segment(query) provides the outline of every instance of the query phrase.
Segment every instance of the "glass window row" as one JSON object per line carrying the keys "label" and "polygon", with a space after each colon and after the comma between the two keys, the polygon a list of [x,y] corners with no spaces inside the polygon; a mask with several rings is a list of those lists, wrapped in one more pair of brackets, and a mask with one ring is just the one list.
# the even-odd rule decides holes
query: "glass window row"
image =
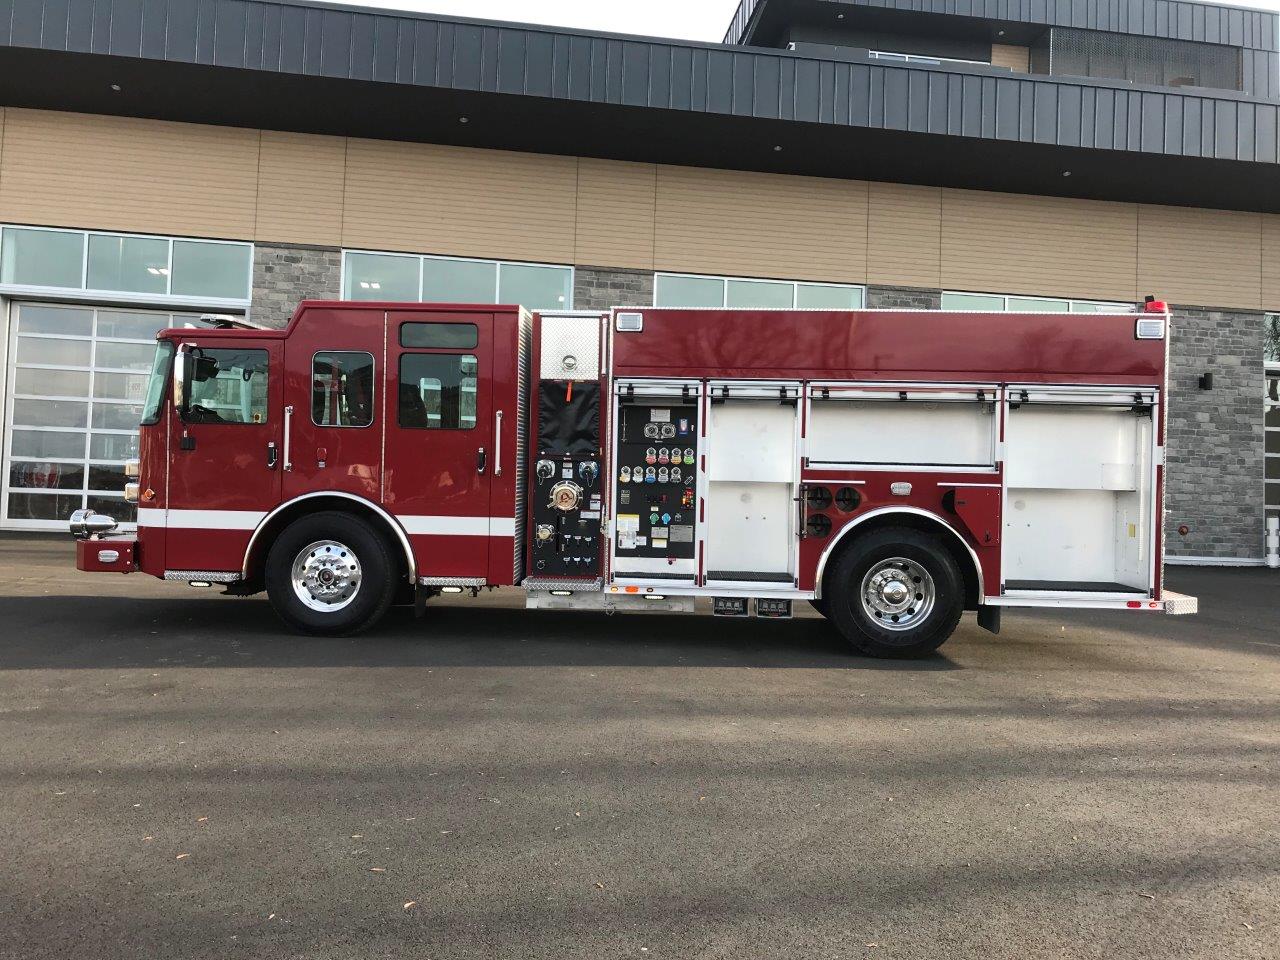
{"label": "glass window row", "polygon": [[532,310],[572,309],[573,267],[564,266],[370,252],[348,251],[344,253],[342,285],[344,299],[362,301],[520,304]]}
{"label": "glass window row", "polygon": [[757,309],[761,308],[850,310],[863,308],[865,304],[865,287],[854,285],[768,280],[667,273],[656,273],[655,279],[654,305],[660,307]]}

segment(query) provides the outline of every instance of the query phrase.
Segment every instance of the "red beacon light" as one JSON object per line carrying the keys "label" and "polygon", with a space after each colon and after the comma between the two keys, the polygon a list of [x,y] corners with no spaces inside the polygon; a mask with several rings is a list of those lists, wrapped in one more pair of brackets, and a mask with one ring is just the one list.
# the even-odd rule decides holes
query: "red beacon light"
{"label": "red beacon light", "polygon": [[1167,314],[1169,309],[1166,301],[1158,300],[1149,295],[1145,300],[1143,308],[1143,313],[1154,314]]}
{"label": "red beacon light", "polygon": [[1168,315],[1168,304],[1164,301],[1158,300],[1152,296],[1147,296],[1144,302],[1141,315],[1137,321],[1135,329],[1135,338],[1139,340],[1148,339],[1160,340],[1164,339],[1166,331],[1166,319]]}

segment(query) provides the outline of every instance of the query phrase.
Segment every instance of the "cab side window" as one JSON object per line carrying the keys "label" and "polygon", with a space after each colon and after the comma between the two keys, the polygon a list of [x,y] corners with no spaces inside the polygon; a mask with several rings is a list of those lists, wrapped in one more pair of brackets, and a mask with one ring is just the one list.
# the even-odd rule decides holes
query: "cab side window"
{"label": "cab side window", "polygon": [[194,351],[189,404],[185,419],[189,422],[203,423],[264,424],[268,417],[268,353],[264,350],[240,349],[200,349]]}
{"label": "cab side window", "polygon": [[472,355],[426,354],[403,354],[400,359],[399,425],[413,429],[468,430],[476,428],[478,359]]}
{"label": "cab side window", "polygon": [[317,426],[334,427],[366,427],[372,424],[374,416],[375,363],[373,355],[366,352],[332,352],[315,353],[313,361],[312,404],[312,420]]}

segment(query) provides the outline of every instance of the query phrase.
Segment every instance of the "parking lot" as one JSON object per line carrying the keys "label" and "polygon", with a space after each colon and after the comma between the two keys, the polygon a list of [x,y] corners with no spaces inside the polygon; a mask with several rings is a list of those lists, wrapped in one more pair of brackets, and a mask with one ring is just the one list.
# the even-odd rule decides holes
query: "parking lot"
{"label": "parking lot", "polygon": [[77,575],[69,540],[0,538],[0,831],[6,868],[0,881],[0,957],[595,958],[819,958],[1280,957],[1280,574],[1261,570],[1173,570],[1172,587],[1202,597],[1198,618],[1134,614],[1006,614],[1000,638],[966,621],[938,658],[909,664],[850,656],[824,622],[806,610],[792,622],[522,612],[516,591],[433,603],[422,623],[397,610],[375,634],[354,640],[307,640],[283,634],[264,599],[233,599],[147,578]]}

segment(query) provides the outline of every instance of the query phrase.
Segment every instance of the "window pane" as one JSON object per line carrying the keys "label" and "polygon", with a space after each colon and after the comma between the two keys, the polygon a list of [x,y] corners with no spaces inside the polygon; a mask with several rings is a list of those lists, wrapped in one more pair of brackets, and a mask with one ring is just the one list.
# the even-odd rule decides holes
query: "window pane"
{"label": "window pane", "polygon": [[88,404],[84,402],[57,400],[28,400],[16,399],[12,401],[14,425],[36,427],[47,426],[70,427],[87,427]]}
{"label": "window pane", "polygon": [[416,429],[473,429],[476,425],[477,358],[469,355],[421,354],[403,354],[400,363],[400,393],[398,405],[398,421],[401,427]]}
{"label": "window pane", "polygon": [[176,295],[217,297],[243,300],[248,297],[250,269],[250,249],[247,245],[199,242],[195,241],[174,241],[173,248],[172,279],[171,292]]}
{"label": "window pane", "polygon": [[143,343],[136,344],[99,341],[96,346],[95,369],[112,368],[149,372],[153,364],[155,353],[155,345]]}
{"label": "window pane", "polygon": [[157,332],[171,325],[171,317],[163,314],[126,312],[100,310],[97,317],[97,336],[106,338],[129,339],[153,341]]}
{"label": "window pane", "polygon": [[122,461],[137,458],[139,450],[139,435],[136,431],[128,434],[119,434],[95,433],[91,435],[90,444],[90,457],[97,460],[105,460]]}
{"label": "window pane", "polygon": [[64,521],[76,510],[81,508],[83,501],[82,494],[26,494],[10,493],[8,501],[8,519],[13,520],[51,520]]}
{"label": "window pane", "polygon": [[792,284],[741,280],[728,280],[727,285],[727,306],[734,308],[790,308],[794,306],[794,288]]}
{"label": "window pane", "polygon": [[519,304],[531,309],[567,309],[571,304],[571,289],[572,271],[567,268],[532,266],[503,263],[499,269],[499,303]]}
{"label": "window pane", "polygon": [[1012,312],[1057,313],[1065,313],[1069,311],[1070,305],[1068,301],[1031,298],[1024,298],[1010,297],[1008,301],[1008,310]]}
{"label": "window pane", "polygon": [[21,364],[37,364],[88,367],[90,363],[91,343],[87,340],[44,339],[40,338],[19,336],[17,340],[16,361]]}
{"label": "window pane", "polygon": [[1280,455],[1280,431],[1267,431],[1265,435],[1265,452],[1269,454],[1275,454]]}
{"label": "window pane", "polygon": [[31,333],[89,337],[92,333],[93,311],[88,309],[23,304],[19,309],[19,318],[18,329],[20,333]]}
{"label": "window pane", "polygon": [[374,359],[371,354],[360,352],[329,352],[316,354],[313,363],[312,419],[315,424],[322,426],[347,427],[363,427],[372,424],[374,405]]}
{"label": "window pane", "polygon": [[844,310],[861,309],[863,305],[862,288],[804,284],[799,284],[797,291],[797,308],[835,309]]}
{"label": "window pane", "polygon": [[1276,483],[1265,483],[1265,506],[1270,507],[1280,507],[1280,482]]}
{"label": "window pane", "polygon": [[137,428],[140,424],[142,416],[142,404],[124,404],[108,402],[98,402],[93,405],[92,426],[99,429],[130,429]]}
{"label": "window pane", "polygon": [[1280,363],[1280,314],[1268,314],[1264,321],[1264,358],[1267,363]]}
{"label": "window pane", "polygon": [[90,464],[88,468],[88,489],[95,490],[122,490],[126,481],[122,465]]}
{"label": "window pane", "polygon": [[89,389],[89,373],[84,371],[41,370],[20,368],[15,371],[14,390],[15,394],[26,394],[38,396],[54,396],[87,397]]}
{"label": "window pane", "polygon": [[159,421],[162,409],[162,403],[167,391],[168,382],[171,378],[172,364],[175,348],[171,341],[162,341],[157,344],[152,368],[147,383],[140,425],[151,425]]}
{"label": "window pane", "polygon": [[[267,376],[268,356],[266,350],[204,349],[195,357],[187,422],[216,423],[261,424],[267,420]],[[132,422],[136,425],[140,420],[140,408],[129,408],[136,411]]]}
{"label": "window pane", "polygon": [[105,514],[122,523],[136,523],[136,505],[125,503],[121,497],[90,494],[87,499],[87,506],[96,512]]}
{"label": "window pane", "polygon": [[722,279],[663,275],[658,275],[655,281],[655,306],[664,307],[693,307],[724,307],[725,283]]}
{"label": "window pane", "polygon": [[89,235],[88,287],[92,289],[135,291],[162,294],[166,292],[169,269],[168,258],[168,241],[160,239],[98,235]]}
{"label": "window pane", "polygon": [[351,300],[417,302],[419,298],[420,259],[413,257],[350,253],[346,256],[346,298]]}
{"label": "window pane", "polygon": [[474,349],[478,343],[478,329],[475,324],[463,323],[406,323],[401,326],[400,339],[401,346],[422,349]]}
{"label": "window pane", "polygon": [[1000,296],[959,293],[942,293],[941,306],[943,310],[992,312],[1003,312],[1005,308],[1005,299]]}
{"label": "window pane", "polygon": [[454,303],[496,303],[498,265],[493,262],[479,262],[432,258],[425,258],[422,265],[423,273],[422,300],[429,302]]}
{"label": "window pane", "polygon": [[1098,303],[1074,301],[1070,305],[1070,311],[1074,313],[1103,313],[1103,314],[1132,312],[1132,305],[1109,303]]}
{"label": "window pane", "polygon": [[12,461],[9,467],[9,486],[17,488],[40,489],[82,489],[84,485],[84,464],[72,464],[32,461]]}
{"label": "window pane", "polygon": [[98,373],[94,376],[93,397],[98,398],[142,402],[145,397],[148,378],[143,375],[137,375],[106,373]]}
{"label": "window pane", "polygon": [[84,457],[84,438],[82,433],[42,431],[32,430],[13,430],[11,453],[16,457],[80,459]]}
{"label": "window pane", "polygon": [[84,234],[76,232],[71,233],[21,228],[5,228],[0,239],[0,282],[42,286],[81,288],[82,280]]}

